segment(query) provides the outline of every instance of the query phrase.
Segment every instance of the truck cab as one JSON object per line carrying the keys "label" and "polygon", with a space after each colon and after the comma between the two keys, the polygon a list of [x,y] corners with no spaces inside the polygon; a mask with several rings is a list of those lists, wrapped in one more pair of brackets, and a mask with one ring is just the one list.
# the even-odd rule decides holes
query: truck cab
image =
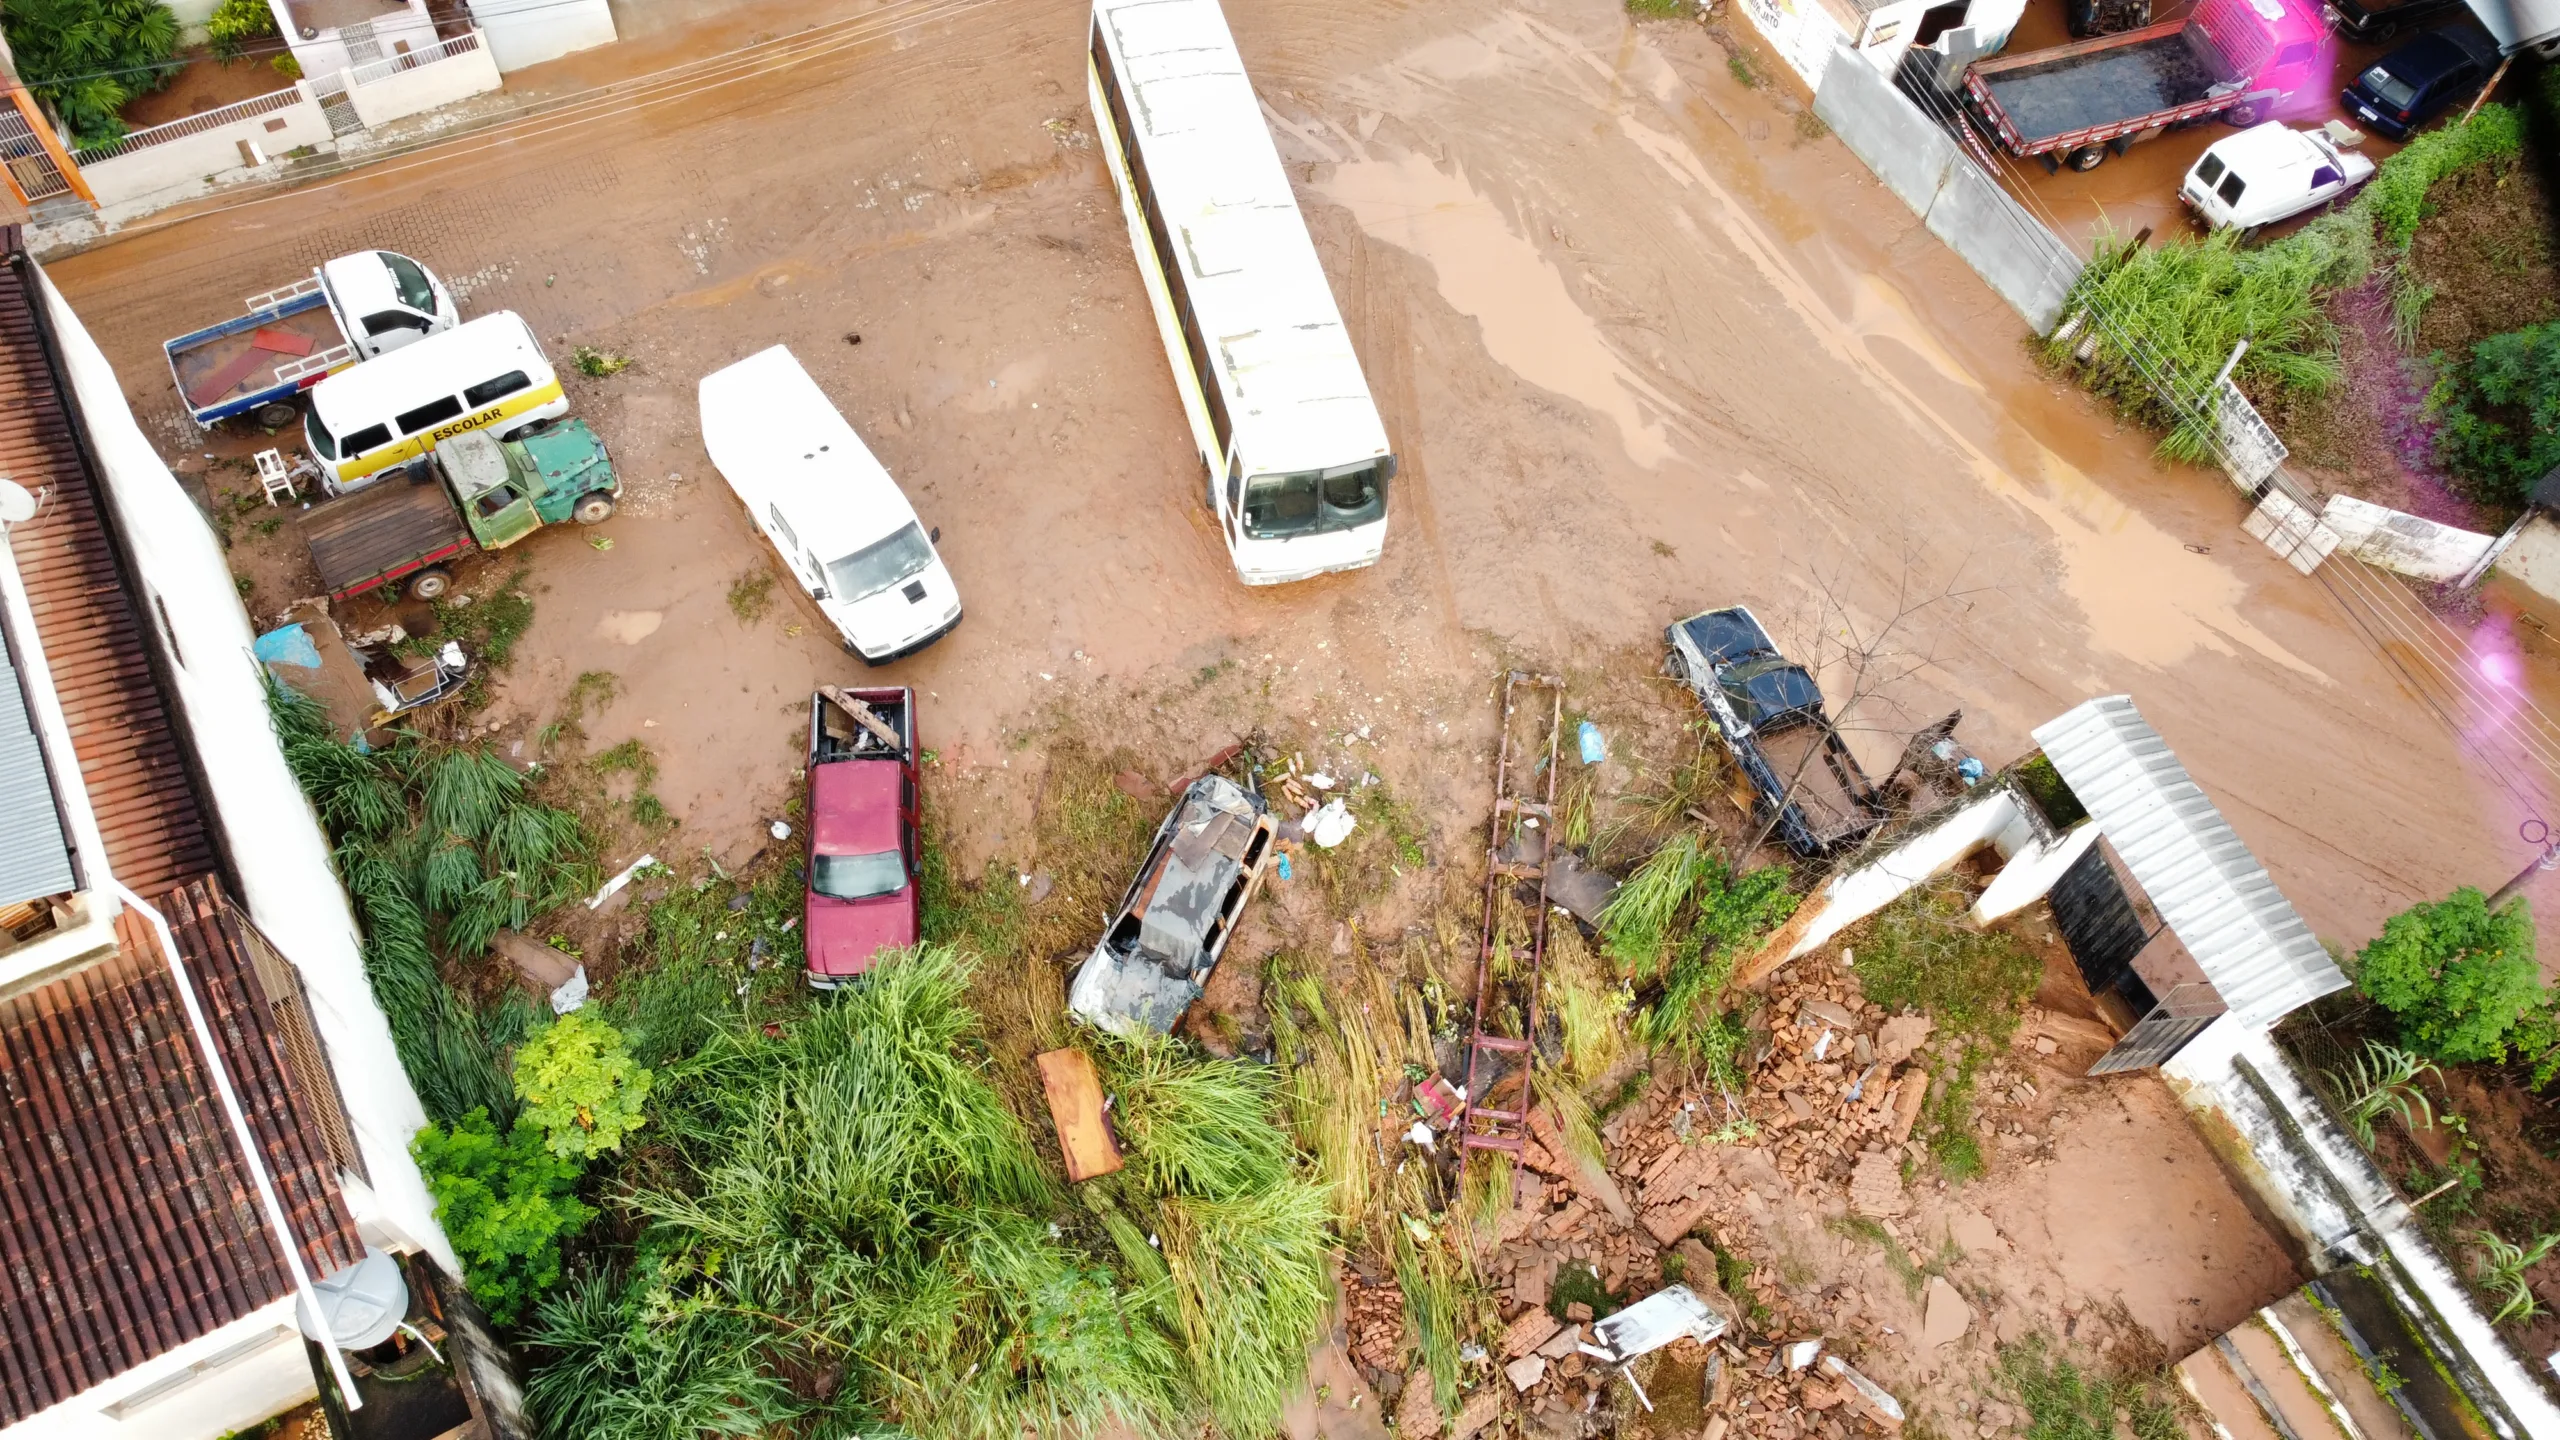
{"label": "truck cab", "polygon": [[370,359],[459,324],[458,307],[445,286],[423,264],[395,252],[370,250],[339,257],[321,265],[316,277],[342,332],[361,358]]}
{"label": "truck cab", "polygon": [[612,514],[621,487],[604,445],[584,422],[573,418],[506,441],[483,431],[466,431],[438,442],[432,456],[475,543],[483,550],[503,549],[545,524],[599,522]]}

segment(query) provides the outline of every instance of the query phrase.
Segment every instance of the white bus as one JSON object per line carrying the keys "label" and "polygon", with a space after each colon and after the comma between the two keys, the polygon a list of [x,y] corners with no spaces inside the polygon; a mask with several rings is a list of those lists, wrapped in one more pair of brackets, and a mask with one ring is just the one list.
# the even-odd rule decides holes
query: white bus
{"label": "white bus", "polygon": [[1397,462],[1217,0],[1096,0],[1089,46],[1089,98],[1180,394],[1204,465],[1207,495],[1241,579],[1250,584],[1281,583],[1372,564],[1381,552],[1387,521],[1387,488]]}

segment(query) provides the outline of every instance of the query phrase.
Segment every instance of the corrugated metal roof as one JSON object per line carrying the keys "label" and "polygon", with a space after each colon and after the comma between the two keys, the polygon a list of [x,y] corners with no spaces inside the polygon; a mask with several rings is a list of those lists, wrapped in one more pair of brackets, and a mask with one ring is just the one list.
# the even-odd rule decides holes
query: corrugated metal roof
{"label": "corrugated metal roof", "polygon": [[32,727],[25,692],[12,656],[0,648],[0,906],[69,892],[77,886],[45,753]]}
{"label": "corrugated metal roof", "polygon": [[[148,924],[130,907],[118,917],[116,957],[0,1003],[0,1427],[15,1423],[284,1297],[292,1286],[233,1135],[221,1113],[171,975]],[[166,894],[160,900],[309,1268],[322,1276],[360,1259],[364,1248],[341,1195],[314,1099],[297,1085],[273,997],[262,989],[241,923],[210,878]]]}
{"label": "corrugated metal roof", "polygon": [[2035,738],[2169,926],[2240,1021],[2257,1028],[2349,982],[2264,869],[2127,695],[2092,699],[2033,731]]}
{"label": "corrugated metal roof", "polygon": [[215,849],[184,758],[175,715],[152,673],[142,619],[125,585],[101,507],[73,436],[72,422],[36,323],[41,294],[14,227],[0,235],[0,445],[0,472],[44,496],[37,516],[9,529],[7,539],[28,594],[49,673],[61,702],[84,785],[101,831],[108,869],[136,892],[150,898],[216,868]]}

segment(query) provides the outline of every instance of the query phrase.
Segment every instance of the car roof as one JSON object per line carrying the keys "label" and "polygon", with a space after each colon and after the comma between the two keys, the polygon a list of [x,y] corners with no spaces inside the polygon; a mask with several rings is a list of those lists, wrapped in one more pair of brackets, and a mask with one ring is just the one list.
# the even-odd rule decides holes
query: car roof
{"label": "car roof", "polygon": [[787,346],[776,345],[702,378],[698,390],[704,444],[722,475],[756,513],[771,502],[784,506],[794,535],[824,563],[842,558],[917,521],[905,494]]}
{"label": "car roof", "polygon": [[399,297],[383,250],[365,250],[331,259],[321,266],[325,281],[349,314],[358,318],[392,308],[407,308]]}
{"label": "car roof", "polygon": [[2376,65],[2404,80],[2422,84],[2439,79],[2462,64],[2495,52],[2495,42],[2474,24],[2456,23],[2425,33],[2383,56]]}
{"label": "car roof", "polygon": [[818,766],[811,773],[810,821],[815,852],[833,855],[873,854],[898,848],[900,842],[898,813],[901,766],[893,760],[840,761]]}
{"label": "car roof", "polygon": [[2285,171],[2304,169],[2329,162],[2329,158],[2310,134],[2271,120],[2216,141],[2205,153],[2219,157],[2227,167],[2252,180],[2268,179]]}

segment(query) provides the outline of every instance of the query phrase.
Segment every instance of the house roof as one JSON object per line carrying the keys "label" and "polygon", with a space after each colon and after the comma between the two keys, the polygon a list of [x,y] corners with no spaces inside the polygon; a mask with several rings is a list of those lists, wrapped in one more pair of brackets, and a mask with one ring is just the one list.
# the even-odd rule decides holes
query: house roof
{"label": "house roof", "polygon": [[0,460],[0,471],[43,498],[36,517],[8,528],[7,539],[29,598],[46,664],[64,712],[85,790],[98,820],[110,871],[139,894],[154,896],[217,867],[211,832],[186,765],[176,719],[152,672],[148,639],[123,575],[38,318],[43,288],[12,227],[0,235]]}
{"label": "house roof", "polygon": [[2158,911],[2240,1022],[2261,1029],[2294,1009],[2349,982],[2255,857],[2126,695],[2092,699],[2034,730],[2034,737]]}
{"label": "house roof", "polygon": [[[204,1067],[174,980],[148,923],[131,908],[119,916],[116,957],[0,1003],[0,1427],[15,1423],[290,1294],[292,1283]],[[311,1093],[328,1080],[295,1070],[286,1038],[299,997],[279,997],[261,978],[253,938],[208,877],[160,899],[310,1272],[321,1276],[358,1260],[364,1249],[339,1190],[322,1115],[335,1098]]]}

